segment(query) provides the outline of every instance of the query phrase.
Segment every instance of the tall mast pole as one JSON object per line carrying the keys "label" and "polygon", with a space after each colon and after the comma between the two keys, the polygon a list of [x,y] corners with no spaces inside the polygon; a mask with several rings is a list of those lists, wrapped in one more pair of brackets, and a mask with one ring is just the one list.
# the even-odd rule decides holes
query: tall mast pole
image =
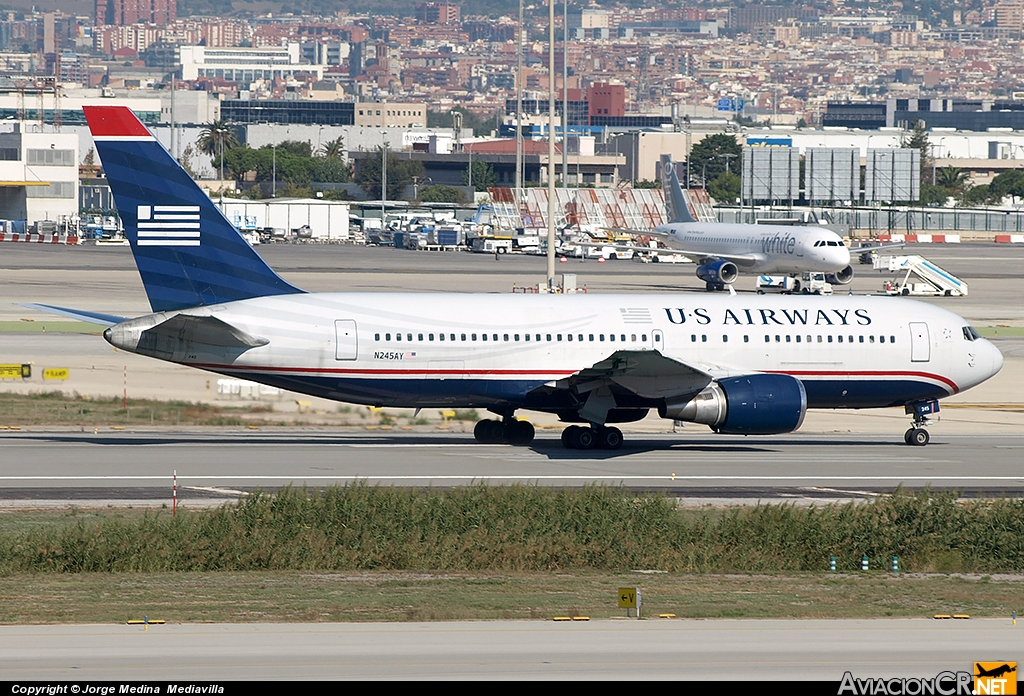
{"label": "tall mast pole", "polygon": [[555,66],[555,32],[554,23],[555,13],[554,8],[556,0],[548,0],[549,8],[549,77],[548,168],[548,208],[547,215],[548,219],[547,242],[547,277],[548,287],[552,288],[555,283],[555,179],[556,172],[555,155],[555,135],[554,131],[555,117],[555,97],[556,93]]}

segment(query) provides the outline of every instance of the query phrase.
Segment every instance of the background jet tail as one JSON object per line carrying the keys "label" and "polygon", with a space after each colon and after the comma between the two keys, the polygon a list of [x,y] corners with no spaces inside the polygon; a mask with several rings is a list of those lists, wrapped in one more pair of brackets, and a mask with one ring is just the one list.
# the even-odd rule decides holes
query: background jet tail
{"label": "background jet tail", "polygon": [[84,111],[153,311],[166,311],[272,295],[298,293],[302,291],[283,280],[268,266],[185,171],[126,106],[84,106]]}
{"label": "background jet tail", "polygon": [[691,223],[696,221],[691,214],[675,170],[675,167],[670,155],[661,155],[661,183],[666,205],[669,223]]}

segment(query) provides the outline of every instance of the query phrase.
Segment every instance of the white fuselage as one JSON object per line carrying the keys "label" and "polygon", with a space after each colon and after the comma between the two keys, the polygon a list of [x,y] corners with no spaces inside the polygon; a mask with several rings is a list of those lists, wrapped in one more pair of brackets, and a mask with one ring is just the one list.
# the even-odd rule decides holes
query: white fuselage
{"label": "white fuselage", "polygon": [[[332,293],[280,295],[183,310],[184,315],[212,316],[266,343],[255,347],[228,349],[182,343],[174,354],[157,356],[176,362],[336,400],[373,405],[486,407],[498,404],[541,410],[557,409],[538,394],[557,382],[603,361],[618,351],[655,351],[719,378],[762,372],[789,374],[804,382],[808,407],[872,407],[896,405],[944,397],[981,383],[1001,369],[1002,356],[990,342],[967,333],[967,322],[950,311],[905,299],[855,296],[791,297],[688,295],[521,295]],[[107,336],[114,345],[137,352],[138,333],[175,315],[175,311],[132,320]]]}
{"label": "white fuselage", "polygon": [[653,234],[670,248],[692,253],[699,252],[707,259],[723,258],[734,261],[741,270],[752,273],[794,273],[811,272],[838,273],[850,265],[850,251],[837,234],[827,229],[803,226],[784,226],[691,222],[665,224],[654,229]]}

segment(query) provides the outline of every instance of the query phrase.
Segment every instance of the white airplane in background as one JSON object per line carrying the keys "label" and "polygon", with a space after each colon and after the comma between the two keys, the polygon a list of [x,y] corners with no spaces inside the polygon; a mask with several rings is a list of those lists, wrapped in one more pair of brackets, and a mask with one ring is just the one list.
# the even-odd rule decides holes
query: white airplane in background
{"label": "white airplane in background", "polygon": [[[698,221],[691,215],[671,158],[663,154],[661,161],[661,180],[669,221],[651,231],[630,231],[655,238],[671,250],[697,259],[696,275],[705,282],[708,290],[721,290],[735,281],[741,272],[762,275],[782,274],[797,275],[806,272],[825,273],[828,283],[843,285],[851,283],[854,273],[850,260],[850,252],[839,235],[831,230],[809,226],[719,223]],[[903,245],[888,245],[884,247],[864,247],[865,251]],[[627,247],[635,251],[652,251],[642,247]]]}
{"label": "white airplane in background", "polygon": [[808,408],[863,408],[904,406],[914,420],[904,439],[909,444],[926,445],[928,416],[938,410],[938,400],[986,381],[1002,367],[1002,354],[956,314],[931,305],[890,297],[646,295],[550,295],[423,293],[306,293],[285,281],[269,267],[128,108],[85,106],[86,116],[154,313],[132,319],[37,305],[40,309],[108,326],[103,338],[122,350],[337,401],[404,408],[486,408],[500,418],[478,422],[474,432],[478,442],[526,444],[534,439],[534,426],[514,416],[519,409],[552,413],[572,424],[561,433],[565,447],[617,449],[624,439],[614,424],[639,420],[654,408],[662,418],[707,424],[718,433],[766,435],[798,430]]}

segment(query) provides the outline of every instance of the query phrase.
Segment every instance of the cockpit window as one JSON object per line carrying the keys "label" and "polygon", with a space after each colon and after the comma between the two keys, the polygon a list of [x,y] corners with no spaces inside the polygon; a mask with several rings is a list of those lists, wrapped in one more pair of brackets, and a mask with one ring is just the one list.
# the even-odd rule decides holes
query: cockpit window
{"label": "cockpit window", "polygon": [[962,330],[965,339],[969,341],[974,341],[977,339],[981,338],[980,334],[971,326],[964,326]]}

